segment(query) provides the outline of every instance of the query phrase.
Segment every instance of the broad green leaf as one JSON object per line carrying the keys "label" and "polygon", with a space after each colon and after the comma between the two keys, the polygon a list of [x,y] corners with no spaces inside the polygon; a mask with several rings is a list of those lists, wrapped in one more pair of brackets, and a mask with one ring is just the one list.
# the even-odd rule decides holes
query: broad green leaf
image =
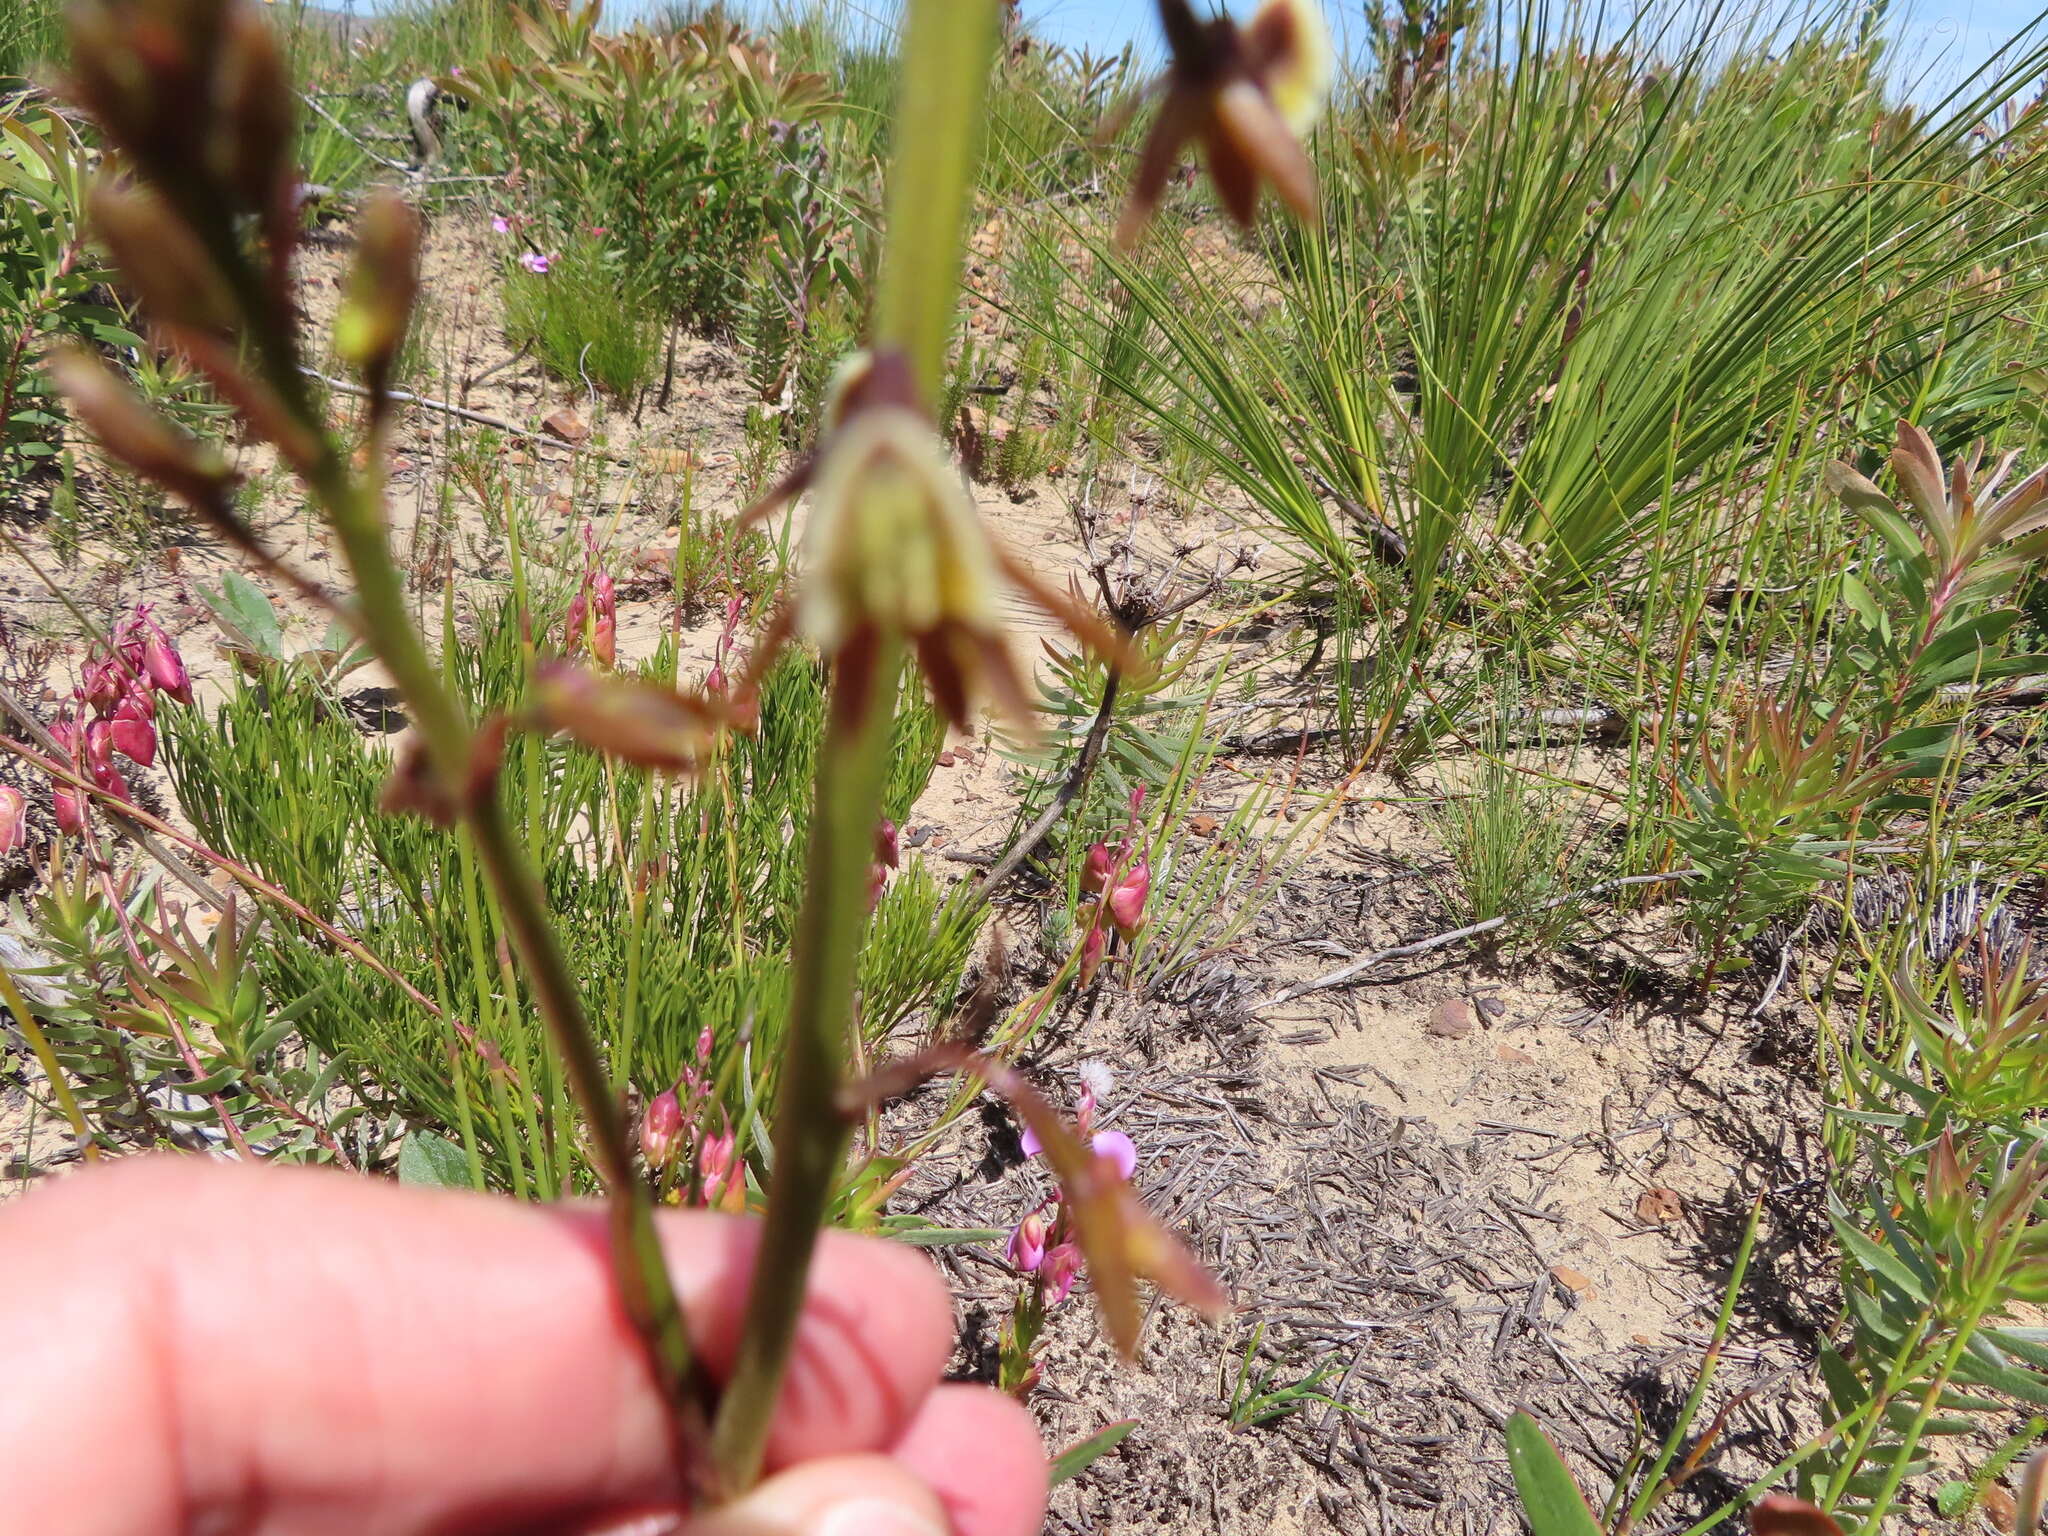
{"label": "broad green leaf", "polygon": [[1600,1528],[1557,1449],[1532,1416],[1518,1409],[1509,1419],[1506,1430],[1510,1466],[1523,1509],[1534,1536],[1600,1536]]}
{"label": "broad green leaf", "polygon": [[1129,1419],[1110,1423],[1091,1435],[1060,1452],[1051,1462],[1050,1480],[1051,1486],[1057,1486],[1077,1476],[1095,1461],[1121,1443],[1138,1425],[1138,1419]]}
{"label": "broad green leaf", "polygon": [[398,1161],[398,1175],[400,1184],[453,1189],[469,1189],[471,1185],[467,1159],[461,1147],[448,1139],[430,1131],[415,1129],[404,1138]]}

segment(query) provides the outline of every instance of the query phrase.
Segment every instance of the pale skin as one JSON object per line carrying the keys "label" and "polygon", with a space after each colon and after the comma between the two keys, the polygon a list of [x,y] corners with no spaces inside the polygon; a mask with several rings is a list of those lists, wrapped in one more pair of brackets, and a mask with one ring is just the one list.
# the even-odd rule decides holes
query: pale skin
{"label": "pale skin", "polygon": [[[769,1454],[770,1477],[746,1499],[694,1520],[681,1515],[662,1413],[638,1345],[613,1296],[598,1213],[420,1190],[324,1172],[150,1157],[66,1178],[0,1209],[0,1462],[7,1466],[0,1536],[554,1536],[1033,1536],[1043,1521],[1047,1466],[1033,1421],[1015,1402],[980,1387],[938,1384],[953,1339],[950,1303],[926,1258],[903,1246],[831,1233],[821,1244]],[[697,1213],[663,1213],[662,1235],[697,1345],[715,1372],[727,1366],[744,1302],[753,1223]]]}

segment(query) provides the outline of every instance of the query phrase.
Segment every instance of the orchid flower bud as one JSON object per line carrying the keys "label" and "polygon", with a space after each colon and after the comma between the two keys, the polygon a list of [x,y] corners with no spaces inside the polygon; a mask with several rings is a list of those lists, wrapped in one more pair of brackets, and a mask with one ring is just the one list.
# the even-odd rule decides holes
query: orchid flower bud
{"label": "orchid flower bud", "polygon": [[78,836],[83,834],[85,826],[81,792],[68,785],[59,784],[52,787],[52,806],[55,820],[60,832],[70,836]]}
{"label": "orchid flower bud", "polygon": [[1126,938],[1134,937],[1146,923],[1146,908],[1149,891],[1149,865],[1141,860],[1117,885],[1107,898],[1109,917]]}
{"label": "orchid flower bud", "polygon": [[20,790],[12,786],[0,785],[0,854],[11,854],[24,846],[27,835],[27,799]]}
{"label": "orchid flower bud", "polygon": [[668,1167],[676,1155],[683,1126],[683,1116],[680,1102],[674,1088],[663,1090],[650,1101],[642,1118],[640,1140],[642,1153],[650,1170],[659,1173]]}
{"label": "orchid flower bud", "polygon": [[1108,936],[1108,930],[1098,922],[1090,926],[1082,945],[1078,980],[1085,987],[1092,981],[1106,953]]}
{"label": "orchid flower bud", "polygon": [[1005,1258],[1016,1269],[1027,1273],[1036,1272],[1044,1261],[1050,1225],[1040,1211],[1034,1210],[1025,1216],[1013,1231],[1006,1245]]}
{"label": "orchid flower bud", "polygon": [[885,817],[878,823],[875,845],[876,862],[892,870],[900,867],[900,846],[899,829],[893,820]]}
{"label": "orchid flower bud", "polygon": [[701,1028],[696,1045],[696,1055],[700,1063],[707,1064],[711,1061],[715,1043],[712,1027],[707,1023]]}

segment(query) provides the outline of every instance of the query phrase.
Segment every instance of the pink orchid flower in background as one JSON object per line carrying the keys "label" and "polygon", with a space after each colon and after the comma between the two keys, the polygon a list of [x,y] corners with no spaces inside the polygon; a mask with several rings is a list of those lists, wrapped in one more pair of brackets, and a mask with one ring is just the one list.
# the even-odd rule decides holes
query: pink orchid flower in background
{"label": "pink orchid flower in background", "polygon": [[60,832],[70,836],[83,835],[85,825],[80,792],[68,785],[58,784],[52,788],[52,806],[55,820]]}
{"label": "pink orchid flower in background", "polygon": [[898,826],[891,819],[884,817],[879,823],[876,835],[876,862],[892,870],[900,867],[900,838]]}
{"label": "pink orchid flower in background", "polygon": [[1025,1215],[1011,1234],[1005,1249],[1005,1258],[1016,1269],[1028,1273],[1038,1271],[1044,1259],[1050,1227],[1041,1207]]}
{"label": "pink orchid flower in background", "polygon": [[[1129,1136],[1122,1132],[1110,1131],[1096,1134],[1090,1138],[1090,1144],[1097,1157],[1109,1161],[1122,1179],[1128,1181],[1135,1172],[1137,1157],[1135,1144]],[[1019,1139],[1026,1157],[1042,1156],[1043,1146],[1035,1134],[1027,1126]]]}
{"label": "pink orchid flower in background", "polygon": [[591,652],[594,658],[608,670],[616,665],[617,608],[614,581],[609,572],[600,569],[590,579],[592,615]]}
{"label": "pink orchid flower in background", "polygon": [[1123,876],[1107,897],[1108,916],[1125,938],[1133,938],[1146,922],[1146,908],[1150,882],[1149,865],[1141,860]]}
{"label": "pink orchid flower in background", "polygon": [[27,836],[27,799],[20,790],[11,786],[0,785],[0,854],[10,854],[24,846]]}
{"label": "pink orchid flower in background", "polygon": [[520,266],[533,275],[544,275],[548,273],[554,260],[557,259],[556,253],[544,253],[530,251],[521,253],[518,259]]}
{"label": "pink orchid flower in background", "polygon": [[493,232],[501,235],[509,233],[512,227],[510,221],[502,215],[492,217],[491,226]]}
{"label": "pink orchid flower in background", "polygon": [[683,1113],[676,1090],[670,1088],[657,1095],[649,1103],[642,1119],[640,1141],[642,1153],[650,1169],[659,1172],[667,1168],[677,1153],[683,1126]]}
{"label": "pink orchid flower in background", "polygon": [[1070,1294],[1082,1268],[1083,1260],[1078,1245],[1070,1239],[1055,1246],[1046,1253],[1038,1271],[1046,1305],[1051,1306],[1059,1304]]}
{"label": "pink orchid flower in background", "polygon": [[132,693],[105,724],[107,737],[113,749],[145,768],[153,767],[157,752],[157,736],[154,726]]}
{"label": "pink orchid flower in background", "polygon": [[1098,842],[1090,846],[1086,855],[1079,883],[1082,894],[1099,895],[1109,887],[1117,860],[1105,842]]}
{"label": "pink orchid flower in background", "polygon": [[152,686],[182,704],[191,705],[194,701],[188,671],[176,646],[159,627],[151,622],[144,652],[144,672]]}
{"label": "pink orchid flower in background", "polygon": [[736,1171],[735,1136],[729,1129],[719,1134],[707,1138],[699,1157],[699,1170],[704,1204],[708,1206],[716,1206]]}

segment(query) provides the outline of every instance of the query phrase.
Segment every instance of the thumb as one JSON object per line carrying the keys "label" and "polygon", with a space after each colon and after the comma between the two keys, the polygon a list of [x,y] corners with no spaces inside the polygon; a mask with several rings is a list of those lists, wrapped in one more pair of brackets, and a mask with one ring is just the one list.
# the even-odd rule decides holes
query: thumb
{"label": "thumb", "polygon": [[865,1455],[822,1459],[804,1463],[767,1480],[742,1499],[688,1523],[681,1536],[949,1536],[950,1524],[936,1495],[895,1461],[885,1456]]}

